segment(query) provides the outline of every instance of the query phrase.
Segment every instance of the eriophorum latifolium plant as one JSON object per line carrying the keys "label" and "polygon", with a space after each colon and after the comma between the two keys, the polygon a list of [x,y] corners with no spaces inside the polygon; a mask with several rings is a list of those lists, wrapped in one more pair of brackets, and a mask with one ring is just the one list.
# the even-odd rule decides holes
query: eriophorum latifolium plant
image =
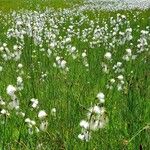
{"label": "eriophorum latifolium plant", "polygon": [[[105,2],[94,4],[86,1],[85,3],[67,8],[56,9],[51,8],[28,10],[26,9],[6,12],[0,11],[0,149],[5,150],[28,150],[32,149],[39,150],[136,150],[141,149],[146,150],[150,150],[150,21],[149,10],[146,4],[143,11],[141,5],[136,4],[136,9],[133,10],[133,4],[129,11],[127,5],[114,5],[114,9],[109,9]],[[120,7],[125,10],[119,10]]]}

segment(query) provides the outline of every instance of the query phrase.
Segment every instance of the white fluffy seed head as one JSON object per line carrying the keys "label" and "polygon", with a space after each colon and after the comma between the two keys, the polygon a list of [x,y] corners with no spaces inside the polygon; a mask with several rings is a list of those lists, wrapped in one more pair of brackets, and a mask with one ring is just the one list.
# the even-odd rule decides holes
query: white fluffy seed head
{"label": "white fluffy seed head", "polygon": [[104,103],[105,101],[105,95],[101,92],[97,94],[97,98],[99,99],[100,103]]}
{"label": "white fluffy seed head", "polygon": [[78,138],[83,141],[85,138],[84,134],[80,134],[79,133]]}
{"label": "white fluffy seed head", "polygon": [[113,79],[110,79],[111,84],[112,83],[115,83],[115,79],[111,78]]}
{"label": "white fluffy seed head", "polygon": [[56,116],[56,108],[52,108],[51,110],[51,114],[52,116]]}
{"label": "white fluffy seed head", "polygon": [[2,68],[4,67],[0,66],[0,72],[4,69]]}
{"label": "white fluffy seed head", "polygon": [[18,68],[20,68],[20,70],[23,66],[20,62],[18,65]]}
{"label": "white fluffy seed head", "polygon": [[81,120],[80,125],[82,128],[87,129],[89,128],[89,123],[87,121],[83,120]]}
{"label": "white fluffy seed head", "polygon": [[105,52],[107,53],[103,56],[108,60],[110,60],[112,56],[113,55],[109,52]]}
{"label": "white fluffy seed head", "polygon": [[124,77],[122,76],[124,75],[120,75],[117,77],[119,80],[123,80]]}
{"label": "white fluffy seed head", "polygon": [[57,63],[60,59],[61,59],[58,55],[56,58]]}
{"label": "white fluffy seed head", "polygon": [[45,111],[44,110],[40,110],[42,111],[39,111],[38,116],[39,119],[44,119],[47,115]]}
{"label": "white fluffy seed head", "polygon": [[129,57],[130,55],[131,57],[132,53],[131,49],[126,49],[126,51]]}
{"label": "white fluffy seed head", "polygon": [[84,51],[82,54],[83,59],[84,58],[86,57],[86,53]]}
{"label": "white fluffy seed head", "polygon": [[7,89],[6,90],[8,95],[10,96],[14,96],[15,91],[16,93],[16,88],[12,85],[8,85]]}
{"label": "white fluffy seed head", "polygon": [[37,107],[39,102],[38,103],[38,99],[33,98],[30,100],[32,103],[32,107],[35,108]]}
{"label": "white fluffy seed head", "polygon": [[76,51],[76,47],[72,47],[70,50],[71,54],[72,53]]}
{"label": "white fluffy seed head", "polygon": [[48,126],[48,122],[46,121],[42,122],[41,121],[40,127],[39,127],[41,131],[46,131]]}
{"label": "white fluffy seed head", "polygon": [[0,112],[0,113],[4,115],[8,112],[4,109],[2,109]]}
{"label": "white fluffy seed head", "polygon": [[0,51],[3,51],[4,49],[4,47],[0,47]]}
{"label": "white fluffy seed head", "polygon": [[36,124],[37,123],[33,120],[30,121],[31,125],[35,126]]}
{"label": "white fluffy seed head", "polygon": [[62,60],[61,63],[61,67],[64,69],[66,67],[66,63],[68,63],[64,60]]}
{"label": "white fluffy seed head", "polygon": [[26,118],[25,121],[26,123],[30,123],[31,122],[30,118]]}
{"label": "white fluffy seed head", "polygon": [[14,50],[17,50],[18,48],[17,44],[16,46],[15,44],[13,47]]}
{"label": "white fluffy seed head", "polygon": [[121,67],[122,63],[123,62],[117,62],[117,67]]}
{"label": "white fluffy seed head", "polygon": [[95,106],[92,108],[92,112],[97,113],[95,114],[100,114],[101,111],[99,106]]}
{"label": "white fluffy seed head", "polygon": [[18,76],[17,79],[17,83],[22,83],[23,81],[22,77]]}

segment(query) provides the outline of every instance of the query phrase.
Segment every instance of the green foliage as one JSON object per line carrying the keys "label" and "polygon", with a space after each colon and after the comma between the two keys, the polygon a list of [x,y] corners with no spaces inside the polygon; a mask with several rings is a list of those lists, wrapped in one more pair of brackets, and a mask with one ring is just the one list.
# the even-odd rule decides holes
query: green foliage
{"label": "green foliage", "polygon": [[[34,45],[32,39],[26,38],[25,41],[25,47],[21,58],[19,62],[24,65],[24,85],[25,89],[21,92],[18,95],[24,110],[28,116],[35,116],[36,112],[28,112],[30,99],[34,97],[39,99],[40,107],[46,110],[48,115],[49,124],[47,132],[43,132],[38,134],[29,135],[23,119],[15,117],[4,119],[0,125],[0,149],[35,149],[40,142],[44,145],[39,149],[50,149],[83,150],[87,149],[92,150],[127,150],[138,150],[141,145],[144,150],[150,150],[150,129],[143,127],[150,123],[150,59],[144,66],[142,60],[146,57],[144,53],[139,59],[132,63],[125,64],[125,77],[129,79],[125,92],[119,92],[115,89],[111,91],[105,90],[106,96],[106,108],[109,122],[105,129],[103,129],[95,133],[90,141],[86,143],[78,140],[77,136],[80,131],[79,123],[86,113],[84,109],[81,105],[88,107],[93,103],[96,96],[100,89],[105,89],[107,78],[113,74],[112,72],[106,77],[99,68],[104,55],[104,46],[96,48],[92,52],[87,44],[77,40],[71,42],[78,48],[80,55],[84,49],[87,49],[89,66],[90,70],[88,73],[79,60],[79,62],[75,62],[64,54],[62,50],[61,55],[69,61],[70,70],[67,74],[63,74],[57,69],[52,67],[52,63],[55,58],[49,59],[46,56],[45,59],[39,47]],[[12,10],[28,9],[31,10],[44,9],[48,6],[56,8],[63,8],[70,7],[81,2],[78,0],[69,1],[55,0],[47,1],[43,2],[39,0],[33,0],[32,2],[28,0],[0,0],[0,9],[5,12]],[[18,62],[12,61],[3,62],[2,58],[0,56],[0,64],[5,68],[3,72],[0,72],[0,96],[1,96],[8,100],[5,89],[10,83],[15,85],[17,74],[16,69]],[[132,22],[134,18],[134,14],[137,10],[132,11],[119,11],[119,13],[127,15],[128,19],[131,21],[131,28],[135,29],[139,23],[141,30],[150,25],[149,18],[149,10],[140,11],[138,22]],[[88,17],[94,20],[95,18],[100,17],[108,21],[111,16],[116,16],[117,12],[109,12],[101,11],[97,12],[97,16],[95,16],[89,11],[85,12]],[[1,43],[5,42],[6,38],[5,32],[11,24],[4,25],[0,22],[0,32],[1,30],[0,37]],[[126,44],[127,47],[119,47],[115,50],[118,52],[112,60],[116,62],[120,60],[124,49],[128,47]],[[48,76],[44,82],[41,82],[41,72],[46,72],[48,69]],[[50,116],[52,107],[57,108],[57,114],[56,119]],[[140,37],[139,33],[134,33],[133,45],[136,44],[135,40]],[[11,46],[17,41],[13,41],[7,41]],[[133,70],[135,73],[128,78],[129,73]],[[88,28],[88,23],[83,26]],[[64,27],[68,27],[67,22]],[[35,53],[32,51],[36,50]]]}
{"label": "green foliage", "polygon": [[0,3],[0,10],[4,12],[6,12],[10,11],[23,9],[34,10],[43,10],[48,7],[51,7],[57,9],[61,8],[65,8],[72,7],[72,6],[78,4],[76,5],[82,4],[83,1],[81,0],[1,0]]}

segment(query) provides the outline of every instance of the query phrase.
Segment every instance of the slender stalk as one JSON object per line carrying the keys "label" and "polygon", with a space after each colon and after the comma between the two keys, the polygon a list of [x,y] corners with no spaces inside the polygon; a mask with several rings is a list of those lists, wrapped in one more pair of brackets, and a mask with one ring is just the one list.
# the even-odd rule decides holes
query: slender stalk
{"label": "slender stalk", "polygon": [[128,142],[128,144],[132,142],[134,138],[138,136],[140,133],[146,129],[149,129],[150,128],[150,124],[147,125],[135,133],[132,137]]}
{"label": "slender stalk", "polygon": [[3,135],[3,139],[2,150],[5,150],[6,136],[5,138],[6,134],[6,123],[7,119],[5,114],[4,118],[4,122]]}

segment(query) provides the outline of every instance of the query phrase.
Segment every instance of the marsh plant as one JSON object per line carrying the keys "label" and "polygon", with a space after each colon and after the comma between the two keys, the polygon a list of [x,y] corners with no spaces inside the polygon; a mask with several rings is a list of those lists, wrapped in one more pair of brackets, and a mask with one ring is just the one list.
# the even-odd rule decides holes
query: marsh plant
{"label": "marsh plant", "polygon": [[100,149],[104,150],[113,149],[137,149],[142,148],[146,150],[150,149],[150,135],[149,131],[150,115],[150,40],[150,21],[149,10],[139,10],[121,11],[115,12],[98,10],[93,7],[89,10],[86,4],[82,6],[55,10],[50,8],[43,10],[26,10],[12,11],[8,13],[0,12],[0,76],[0,149],[72,149]]}

